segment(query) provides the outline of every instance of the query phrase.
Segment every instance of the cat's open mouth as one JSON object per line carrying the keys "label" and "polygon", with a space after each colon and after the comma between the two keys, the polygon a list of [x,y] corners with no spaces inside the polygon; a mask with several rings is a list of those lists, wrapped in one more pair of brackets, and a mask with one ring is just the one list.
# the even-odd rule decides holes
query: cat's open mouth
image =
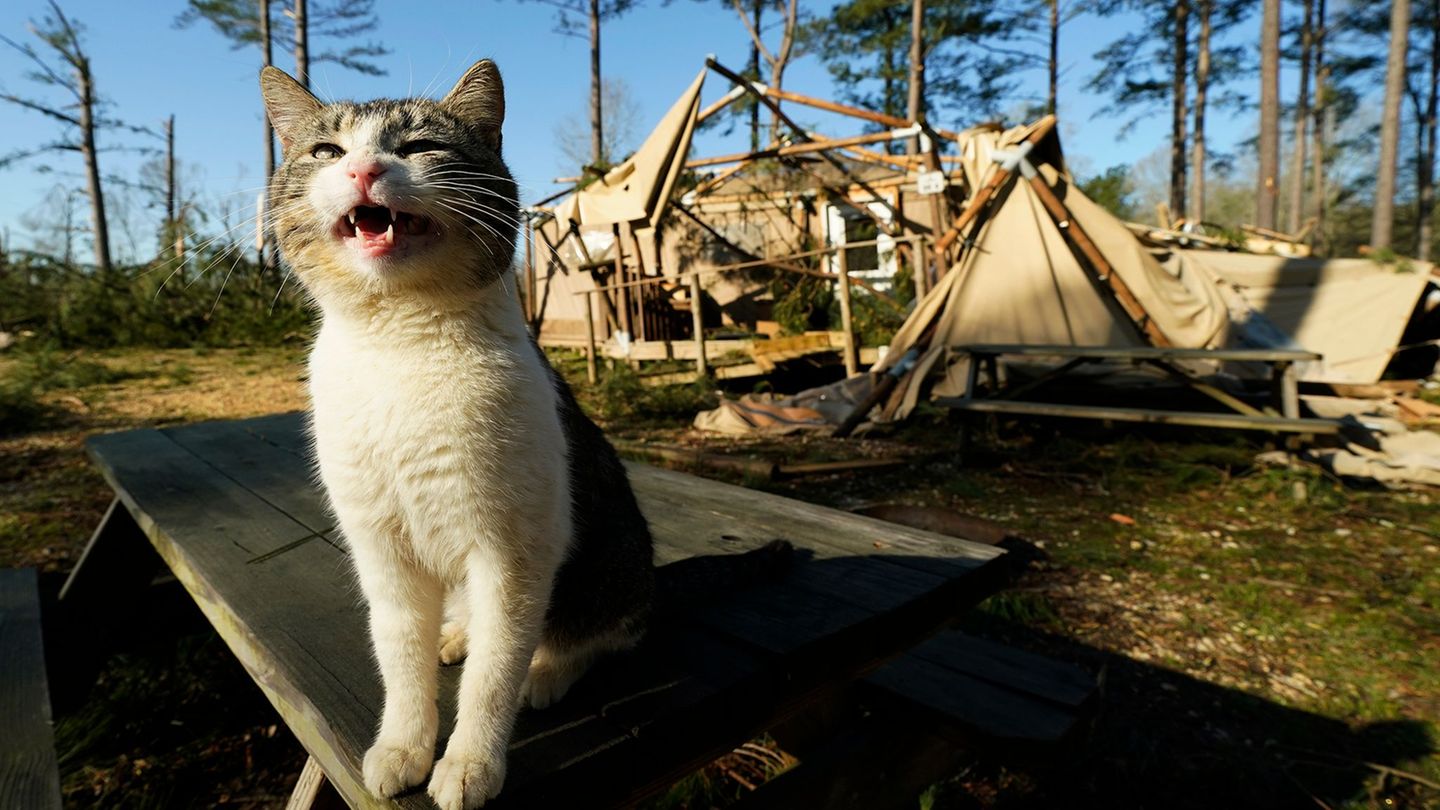
{"label": "cat's open mouth", "polygon": [[361,205],[352,209],[338,221],[336,228],[337,235],[347,244],[358,250],[367,257],[376,258],[403,254],[414,247],[417,240],[426,241],[437,234],[438,230],[433,220],[427,217],[382,206],[367,206]]}

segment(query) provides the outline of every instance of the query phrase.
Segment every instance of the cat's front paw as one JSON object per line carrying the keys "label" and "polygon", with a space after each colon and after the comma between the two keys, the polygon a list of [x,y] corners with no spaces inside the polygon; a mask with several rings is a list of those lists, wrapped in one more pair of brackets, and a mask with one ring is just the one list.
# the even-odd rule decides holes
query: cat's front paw
{"label": "cat's front paw", "polygon": [[409,747],[392,745],[378,741],[366,754],[362,766],[362,774],[366,788],[379,797],[388,798],[421,783],[430,769],[434,756],[432,748],[417,746]]}
{"label": "cat's front paw", "polygon": [[485,802],[499,794],[505,777],[505,761],[503,757],[495,759],[476,758],[447,754],[436,764],[428,786],[428,793],[441,810],[473,810],[482,806]]}
{"label": "cat's front paw", "polygon": [[441,627],[440,648],[440,662],[444,665],[452,665],[459,662],[467,656],[467,641],[466,630],[463,624],[456,622],[447,622]]}

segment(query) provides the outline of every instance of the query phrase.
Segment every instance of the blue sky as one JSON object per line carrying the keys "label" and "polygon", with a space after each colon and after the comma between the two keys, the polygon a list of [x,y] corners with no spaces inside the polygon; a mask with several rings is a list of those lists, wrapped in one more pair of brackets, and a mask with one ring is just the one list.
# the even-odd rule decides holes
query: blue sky
{"label": "blue sky", "polygon": [[[528,201],[550,193],[562,163],[555,157],[554,128],[567,115],[583,122],[588,91],[588,43],[553,33],[554,9],[543,4],[479,0],[421,3],[380,0],[378,36],[393,52],[381,62],[389,75],[369,78],[325,64],[312,67],[312,86],[322,97],[353,98],[444,92],[475,59],[489,56],[499,63],[507,84],[506,157]],[[192,168],[210,206],[227,194],[232,207],[251,206],[261,181],[261,112],[257,87],[258,49],[234,50],[204,23],[179,31],[171,24],[184,2],[116,3],[103,0],[65,0],[66,13],[83,23],[100,94],[113,102],[112,114],[130,123],[156,127],[167,114],[177,116],[177,153]],[[720,1],[677,0],[667,6],[653,1],[603,29],[602,71],[626,81],[640,106],[642,138],[712,54],[738,70],[748,57],[748,38],[732,11]],[[1089,174],[1118,163],[1131,163],[1165,146],[1169,110],[1156,110],[1121,141],[1117,121],[1091,117],[1105,101],[1083,89],[1094,68],[1089,55],[1139,19],[1078,17],[1063,30],[1060,118],[1066,151],[1076,173]],[[57,183],[79,187],[80,157],[68,153],[48,158],[58,172],[39,173],[32,162],[0,170],[0,217],[17,248],[32,244],[20,217],[34,210]],[[0,104],[0,155],[31,145],[56,132],[49,119]],[[786,88],[823,97],[838,96],[820,60],[812,54],[796,60],[786,72]],[[12,0],[0,5],[0,30],[15,39],[32,41],[25,24],[44,15],[43,0]],[[1212,114],[1208,134],[1214,148],[1227,150],[1255,129],[1253,112],[1237,118]],[[25,95],[45,94],[21,77],[25,60],[7,48],[0,50],[0,87]],[[740,151],[747,145],[739,132],[729,139],[708,132],[697,138],[695,155]],[[795,117],[837,137],[860,132],[858,125],[807,111]],[[101,156],[105,172],[133,177],[142,157],[119,152]],[[153,213],[136,212],[138,250],[150,251]],[[1043,72],[1024,74],[1023,90],[1035,97],[1043,95]],[[144,137],[104,133],[101,145],[146,144]],[[712,73],[703,90],[706,103],[729,89]],[[1256,37],[1259,20],[1243,24],[1231,36]],[[131,250],[122,234],[111,235],[120,256]],[[290,55],[276,52],[277,65],[290,69]],[[817,12],[831,3],[810,1]],[[1281,95],[1294,93],[1287,81]]]}

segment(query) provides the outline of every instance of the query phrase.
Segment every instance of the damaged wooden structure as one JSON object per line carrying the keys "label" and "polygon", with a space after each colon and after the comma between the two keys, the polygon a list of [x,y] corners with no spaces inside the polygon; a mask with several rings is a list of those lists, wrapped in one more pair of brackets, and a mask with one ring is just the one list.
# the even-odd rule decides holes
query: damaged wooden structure
{"label": "damaged wooden structure", "polygon": [[[849,374],[878,359],[877,347],[858,344],[851,306],[861,298],[900,323],[907,312],[902,302],[923,296],[951,261],[950,250],[935,243],[970,191],[959,158],[941,154],[942,146],[961,148],[969,135],[749,82],[712,58],[633,156],[604,174],[528,208],[521,300],[541,345],[585,348],[593,366],[598,358],[693,361],[696,371],[724,376],[766,373],[782,352],[790,357],[839,353]],[[701,123],[746,96],[767,107],[786,132],[760,150],[714,156],[691,156],[691,136]],[[767,283],[778,276],[822,282],[839,305],[839,330],[822,323],[783,350],[766,351],[779,332]],[[831,113],[880,132],[833,138],[803,128],[783,110],[781,102]],[[710,72],[733,86],[717,100],[702,109],[699,94]],[[884,145],[909,142],[911,154],[889,154]]]}

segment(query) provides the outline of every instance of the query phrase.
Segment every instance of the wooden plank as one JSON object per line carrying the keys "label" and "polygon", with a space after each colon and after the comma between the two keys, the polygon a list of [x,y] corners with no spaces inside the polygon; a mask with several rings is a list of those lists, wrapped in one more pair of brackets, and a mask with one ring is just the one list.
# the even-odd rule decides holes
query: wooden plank
{"label": "wooden plank", "polygon": [[[347,802],[354,807],[393,806],[376,800],[364,790],[359,773],[360,760],[372,737],[381,700],[381,688],[370,653],[364,610],[342,554],[330,543],[306,543],[255,564],[254,548],[283,548],[313,532],[157,431],[137,431],[92,439],[92,449],[108,478],[127,486],[120,492],[170,567]],[[517,724],[515,744],[525,749],[512,758],[510,783],[519,793],[528,781],[552,775],[556,762],[579,760],[624,738],[615,727],[578,703],[541,713],[526,713]],[[457,669],[442,671],[442,735],[448,734]],[[404,807],[431,807],[427,798],[416,793],[395,803]]]}
{"label": "wooden plank", "polygon": [[1100,419],[1106,420],[1281,432],[1332,434],[1339,432],[1340,424],[1332,420],[1309,418],[1260,417],[1234,414],[1176,411],[1164,411],[1145,409],[953,398],[938,398],[935,403],[952,409],[988,413],[1009,413],[1018,415]]}
{"label": "wooden plank", "polygon": [[907,654],[1036,698],[1074,709],[1080,708],[1094,697],[1096,690],[1096,679],[1077,666],[956,631],[941,634],[917,646]]}
{"label": "wooden plank", "polygon": [[866,684],[877,687],[896,700],[909,703],[919,710],[934,713],[951,724],[955,732],[962,738],[977,734],[987,740],[1021,748],[1029,746],[1052,744],[1064,738],[1075,725],[1075,711],[982,680],[916,656],[904,656],[872,672],[865,680]]}
{"label": "wooden plank", "polygon": [[0,683],[0,717],[4,717],[4,734],[0,736],[0,808],[61,808],[61,797],[44,655],[37,576],[34,569],[0,569],[0,661],[4,662]]}
{"label": "wooden plank", "polygon": [[309,442],[302,425],[291,425],[286,435],[287,447],[258,439],[262,434],[238,428],[233,422],[216,421],[164,429],[166,437],[195,456],[197,460],[212,468],[317,534],[331,531],[335,524],[322,491],[312,483],[315,467],[309,460]]}
{"label": "wooden plank", "polygon": [[952,347],[953,351],[976,354],[1060,357],[1083,357],[1101,359],[1218,360],[1239,362],[1300,361],[1316,361],[1321,359],[1321,355],[1310,351],[1281,349],[1202,349],[1101,346],[1077,346],[1065,344],[968,344]]}

